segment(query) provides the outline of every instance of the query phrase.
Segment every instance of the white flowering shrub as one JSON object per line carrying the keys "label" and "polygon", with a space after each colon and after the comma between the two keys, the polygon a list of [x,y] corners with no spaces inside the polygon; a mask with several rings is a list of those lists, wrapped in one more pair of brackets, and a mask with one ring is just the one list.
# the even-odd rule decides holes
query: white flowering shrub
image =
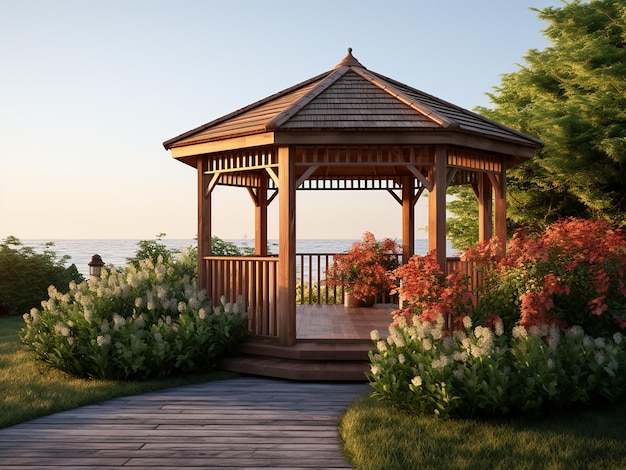
{"label": "white flowering shrub", "polygon": [[232,351],[247,334],[247,322],[243,305],[222,303],[213,309],[204,292],[197,289],[194,255],[184,250],[180,255],[165,262],[160,256],[156,262],[151,259],[143,259],[135,265],[130,263],[124,270],[103,269],[101,278],[93,278],[79,284],[71,283],[69,292],[62,294],[53,287],[49,288],[49,299],[42,303],[42,309],[33,309],[23,317],[27,325],[21,331],[22,341],[33,349],[39,358],[76,376],[115,379],[144,379],[169,375],[173,373],[206,370],[214,367],[218,359]]}
{"label": "white flowering shrub", "polygon": [[378,331],[371,332],[376,349],[370,352],[371,371],[368,376],[375,395],[411,412],[441,416],[497,415],[512,412],[537,412],[542,410],[563,408],[576,403],[587,403],[601,399],[614,401],[623,396],[626,389],[626,338],[619,332],[609,338],[592,338],[586,335],[580,327],[571,327],[562,332],[557,328],[533,328],[515,327],[510,336],[505,335],[501,321],[496,322],[493,329],[481,326],[473,327],[470,317],[463,318],[463,328],[448,334],[441,316],[438,322],[422,322],[415,316],[408,324],[405,317],[398,317],[397,324],[390,326],[388,339],[380,339]]}

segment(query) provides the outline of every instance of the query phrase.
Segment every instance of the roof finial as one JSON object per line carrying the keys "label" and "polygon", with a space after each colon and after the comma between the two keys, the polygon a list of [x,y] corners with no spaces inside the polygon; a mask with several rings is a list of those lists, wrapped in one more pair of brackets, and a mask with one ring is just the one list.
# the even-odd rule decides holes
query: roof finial
{"label": "roof finial", "polygon": [[352,49],[350,46],[348,49],[348,53],[341,62],[334,67],[334,69],[337,69],[344,66],[349,66],[365,68],[352,54]]}

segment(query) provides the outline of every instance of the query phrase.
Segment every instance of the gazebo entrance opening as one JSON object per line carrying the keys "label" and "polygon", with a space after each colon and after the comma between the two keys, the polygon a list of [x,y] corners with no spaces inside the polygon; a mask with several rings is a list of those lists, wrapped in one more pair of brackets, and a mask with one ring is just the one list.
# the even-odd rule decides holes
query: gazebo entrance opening
{"label": "gazebo entrance opening", "polygon": [[[295,191],[381,191],[389,193],[401,206],[403,259],[408,259],[414,252],[414,205],[426,190],[429,196],[429,250],[437,250],[440,265],[446,270],[449,263],[460,263],[446,258],[445,215],[446,189],[453,184],[471,184],[481,199],[482,238],[491,238],[492,193],[495,193],[495,209],[496,231],[504,228],[504,197],[502,156],[483,154],[478,158],[465,150],[450,146],[370,145],[337,146],[300,145],[283,148],[267,147],[216,154],[201,160],[200,169],[199,218],[203,232],[199,238],[202,256],[199,261],[199,282],[207,287],[209,296],[215,300],[223,296],[234,302],[241,296],[248,310],[254,335],[275,338],[282,343],[293,344],[297,341],[295,306],[297,302],[297,285],[303,282],[320,285],[321,279],[308,279],[302,266],[312,266],[313,258],[296,254],[296,204]],[[211,192],[220,184],[247,188],[255,207],[255,256],[239,257],[215,257],[210,255]],[[267,218],[268,206],[277,199],[279,206],[279,245],[278,256],[268,254]],[[285,317],[284,311],[294,312],[289,322]],[[327,266],[320,264],[316,271],[319,275]],[[280,279],[281,268],[287,279]],[[281,311],[281,297],[286,306]]]}

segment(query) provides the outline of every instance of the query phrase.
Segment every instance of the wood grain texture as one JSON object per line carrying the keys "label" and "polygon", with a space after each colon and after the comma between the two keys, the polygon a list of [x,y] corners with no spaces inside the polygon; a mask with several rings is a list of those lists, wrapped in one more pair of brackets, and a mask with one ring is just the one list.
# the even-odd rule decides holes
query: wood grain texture
{"label": "wood grain texture", "polygon": [[117,399],[56,414],[0,430],[0,469],[107,468],[199,468],[208,469],[261,468],[306,469],[351,468],[341,453],[337,427],[339,417],[355,399],[370,390],[366,384],[342,383],[301,383],[263,378],[242,377],[230,380],[210,382]]}

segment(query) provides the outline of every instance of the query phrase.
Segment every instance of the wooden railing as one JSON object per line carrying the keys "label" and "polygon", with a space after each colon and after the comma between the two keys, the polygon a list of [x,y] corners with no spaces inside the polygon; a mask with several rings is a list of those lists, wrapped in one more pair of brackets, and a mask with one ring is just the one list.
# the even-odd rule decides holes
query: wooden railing
{"label": "wooden railing", "polygon": [[447,257],[447,268],[448,272],[455,270],[459,270],[463,274],[469,276],[471,290],[476,294],[478,287],[482,285],[482,273],[474,268],[474,263],[466,261],[458,257]]}
{"label": "wooden railing", "polygon": [[[301,304],[341,304],[344,300],[345,289],[342,287],[330,287],[326,285],[325,274],[327,269],[332,265],[334,254],[326,253],[301,253],[296,255],[296,275],[297,279],[296,292],[296,303]],[[388,293],[382,293],[378,301],[382,303],[397,302],[396,296],[392,296]]]}
{"label": "wooden railing", "polygon": [[[340,287],[328,287],[325,282],[325,272],[332,264],[334,255],[327,253],[304,253],[296,255],[297,276],[296,297],[298,304],[328,304],[343,303],[344,288]],[[447,271],[458,270],[469,277],[471,289],[475,292],[481,281],[481,273],[473,269],[473,264],[462,260],[458,257],[447,257]],[[378,300],[382,303],[397,303],[397,296],[384,292]],[[401,255],[398,260],[401,261]]]}
{"label": "wooden railing", "polygon": [[251,256],[239,257],[225,256],[221,257],[205,257],[208,278],[207,295],[217,303],[223,294],[227,302],[234,303],[241,300],[246,308],[252,332],[257,335],[274,337],[278,336],[277,313],[277,272],[278,256],[262,257]]}
{"label": "wooden railing", "polygon": [[326,253],[302,253],[296,255],[296,276],[297,280],[296,291],[296,303],[301,304],[331,304],[343,302],[343,288],[339,287],[327,287],[325,281],[325,272],[332,264],[334,255]]}
{"label": "wooden railing", "polygon": [[[225,296],[226,302],[236,303],[241,298],[247,311],[251,329],[255,335],[274,337],[278,335],[277,314],[277,256],[260,257],[252,256],[239,257],[224,256],[205,258],[208,279],[207,294],[214,302],[218,302],[221,296]],[[329,253],[302,253],[296,255],[296,304],[343,304],[344,289],[340,287],[328,287],[325,282],[325,273],[332,263],[334,255]],[[473,269],[473,265],[458,258],[447,258],[448,271],[459,270],[470,277],[474,291],[481,281],[480,273]],[[397,297],[385,293],[377,300],[382,303],[398,303]]]}

